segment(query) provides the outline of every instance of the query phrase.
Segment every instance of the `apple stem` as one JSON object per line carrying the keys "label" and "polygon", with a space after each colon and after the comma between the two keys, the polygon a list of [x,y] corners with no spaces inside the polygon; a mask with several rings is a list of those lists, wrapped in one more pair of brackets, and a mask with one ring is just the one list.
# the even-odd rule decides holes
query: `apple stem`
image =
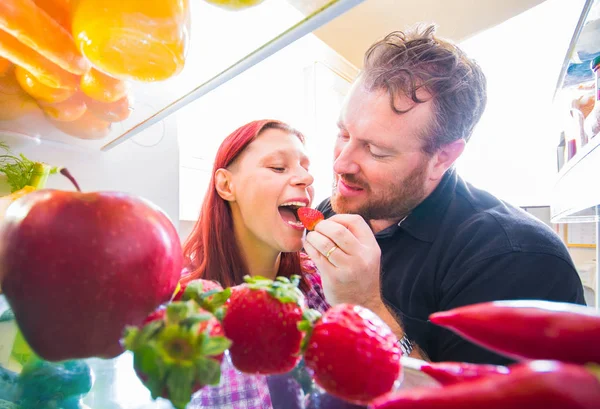
{"label": "apple stem", "polygon": [[69,171],[65,168],[61,168],[59,172],[63,175],[68,178],[78,191],[81,192],[81,190],[76,180]]}

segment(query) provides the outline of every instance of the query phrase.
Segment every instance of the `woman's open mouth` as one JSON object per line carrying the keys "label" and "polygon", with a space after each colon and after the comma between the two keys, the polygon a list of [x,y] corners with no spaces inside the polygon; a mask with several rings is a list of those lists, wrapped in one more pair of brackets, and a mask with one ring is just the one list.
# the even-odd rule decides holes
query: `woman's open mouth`
{"label": "woman's open mouth", "polygon": [[298,216],[297,211],[300,207],[306,206],[306,203],[293,201],[294,202],[286,202],[280,205],[278,208],[280,215],[284,222],[291,227],[298,230],[304,230],[304,226],[299,220]]}

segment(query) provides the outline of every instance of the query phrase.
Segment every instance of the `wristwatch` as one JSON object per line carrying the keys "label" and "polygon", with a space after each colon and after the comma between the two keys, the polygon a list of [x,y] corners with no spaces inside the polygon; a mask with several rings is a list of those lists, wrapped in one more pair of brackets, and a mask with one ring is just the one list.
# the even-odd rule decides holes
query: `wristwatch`
{"label": "wristwatch", "polygon": [[410,354],[413,350],[414,345],[413,345],[412,341],[410,341],[406,335],[405,333],[400,340],[398,342],[403,355],[404,356],[409,356]]}

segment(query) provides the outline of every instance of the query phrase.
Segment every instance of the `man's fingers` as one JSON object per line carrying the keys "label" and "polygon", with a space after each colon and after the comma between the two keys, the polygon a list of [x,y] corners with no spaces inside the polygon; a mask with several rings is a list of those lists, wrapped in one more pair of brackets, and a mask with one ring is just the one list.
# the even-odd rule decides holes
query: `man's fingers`
{"label": "man's fingers", "polygon": [[322,253],[306,240],[304,244],[304,249],[307,254],[316,265],[318,269],[321,276],[327,276],[328,270],[323,268],[324,264],[329,262]]}
{"label": "man's fingers", "polygon": [[[336,214],[326,220],[335,222],[345,227],[362,243],[367,243],[375,240],[373,232],[368,224],[361,216],[353,214]],[[318,228],[321,223],[317,224],[315,231],[319,229]]]}
{"label": "man's fingers", "polygon": [[[341,254],[345,254],[343,249],[342,249],[334,242],[324,235],[315,231],[313,231],[308,233],[306,237],[305,244],[309,244],[318,254],[317,257],[320,257],[324,261],[326,260],[332,264],[336,265],[334,261],[337,257],[338,261]],[[311,254],[308,255],[312,258]]]}
{"label": "man's fingers", "polygon": [[376,245],[376,239],[371,229],[365,220],[361,216],[349,214],[335,215],[328,219],[322,221],[315,226],[315,231],[329,238],[334,243],[348,254],[357,254],[363,251],[365,246],[370,247]]}
{"label": "man's fingers", "polygon": [[347,253],[352,254],[357,251],[360,246],[360,242],[347,227],[335,221],[327,219],[319,222],[315,228],[315,232],[330,240],[331,243],[336,245]]}
{"label": "man's fingers", "polygon": [[318,265],[319,264],[323,261],[323,257],[324,257],[311,243],[306,240],[305,239],[304,246],[304,250],[313,262]]}

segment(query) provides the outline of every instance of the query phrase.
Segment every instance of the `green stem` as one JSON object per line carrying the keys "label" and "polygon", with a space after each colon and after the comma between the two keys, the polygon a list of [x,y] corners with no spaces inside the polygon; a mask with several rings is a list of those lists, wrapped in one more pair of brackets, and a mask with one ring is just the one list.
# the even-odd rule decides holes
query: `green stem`
{"label": "green stem", "polygon": [[30,179],[28,185],[33,187],[36,189],[43,189],[47,181],[52,168],[51,166],[44,163],[39,162],[35,162],[33,168],[32,174]]}

